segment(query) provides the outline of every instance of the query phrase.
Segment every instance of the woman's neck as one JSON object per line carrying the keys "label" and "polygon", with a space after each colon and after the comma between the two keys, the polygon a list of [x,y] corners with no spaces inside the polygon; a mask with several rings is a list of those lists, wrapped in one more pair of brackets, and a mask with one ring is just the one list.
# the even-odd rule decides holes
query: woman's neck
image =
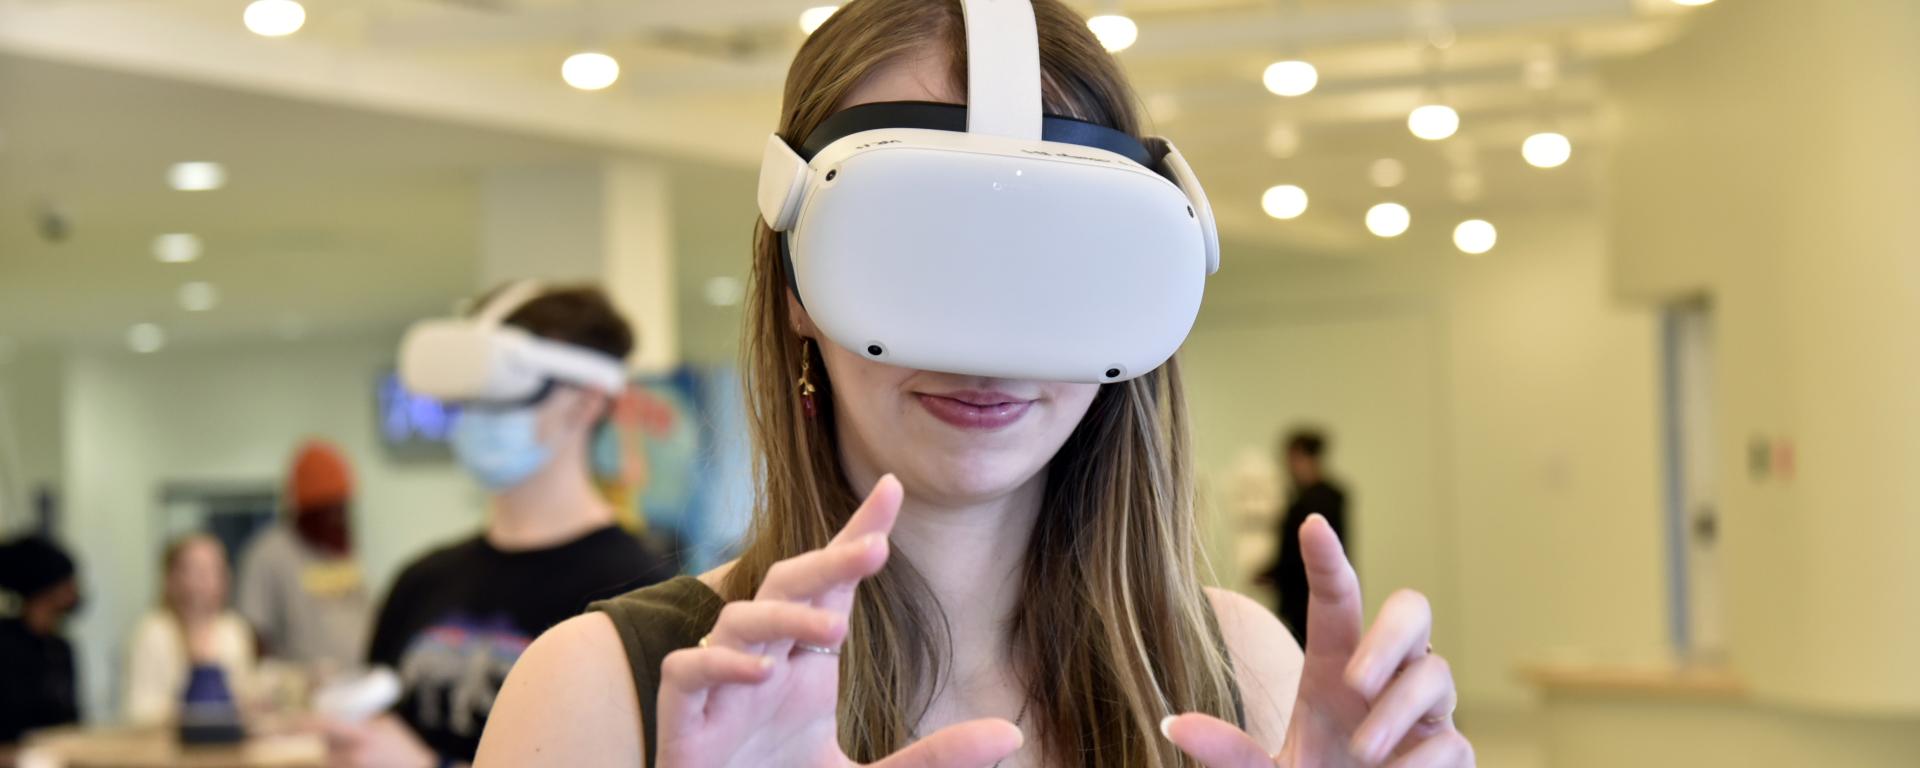
{"label": "woman's neck", "polygon": [[951,655],[932,693],[935,697],[927,725],[937,727],[953,716],[962,719],[990,714],[1012,718],[1015,713],[996,711],[1010,707],[1018,682],[1008,664],[1007,625],[1019,606],[1027,549],[1045,487],[1044,472],[1010,494],[996,499],[968,504],[940,504],[908,492],[891,537],[897,549],[926,581],[951,631]]}
{"label": "woman's neck", "polygon": [[485,532],[486,541],[497,549],[508,551],[542,549],[560,545],[612,523],[614,519],[611,508],[590,483],[581,461],[567,461],[557,456],[554,462],[528,480],[494,496]]}

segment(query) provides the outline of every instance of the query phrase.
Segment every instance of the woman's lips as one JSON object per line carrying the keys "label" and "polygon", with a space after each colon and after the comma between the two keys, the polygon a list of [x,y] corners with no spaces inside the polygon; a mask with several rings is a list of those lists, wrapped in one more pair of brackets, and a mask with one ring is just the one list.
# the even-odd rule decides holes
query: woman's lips
{"label": "woman's lips", "polygon": [[996,392],[962,391],[939,394],[917,394],[918,400],[927,411],[940,420],[961,429],[992,430],[1007,427],[1020,420],[1035,402]]}

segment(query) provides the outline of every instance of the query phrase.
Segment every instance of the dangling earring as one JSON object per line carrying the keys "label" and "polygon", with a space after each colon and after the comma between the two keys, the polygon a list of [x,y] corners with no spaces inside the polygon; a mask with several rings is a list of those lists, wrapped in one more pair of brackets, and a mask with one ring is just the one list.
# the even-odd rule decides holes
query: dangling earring
{"label": "dangling earring", "polygon": [[814,418],[816,414],[816,406],[814,397],[816,389],[810,380],[811,346],[810,339],[803,338],[801,371],[796,386],[803,408],[805,416],[810,419]]}

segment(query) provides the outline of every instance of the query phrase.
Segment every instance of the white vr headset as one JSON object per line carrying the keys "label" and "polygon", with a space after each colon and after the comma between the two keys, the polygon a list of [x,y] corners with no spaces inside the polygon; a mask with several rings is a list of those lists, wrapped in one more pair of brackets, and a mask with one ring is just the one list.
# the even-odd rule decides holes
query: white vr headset
{"label": "white vr headset", "polygon": [[1081,382],[1116,382],[1148,373],[1172,356],[1188,334],[1200,308],[1205,278],[1219,268],[1219,245],[1210,207],[1195,174],[1172,144],[1156,136],[1143,142],[1109,127],[1043,113],[1038,38],[1030,0],[963,0],[968,46],[968,105],[892,102],[853,106],[830,117],[796,146],[774,134],[765,147],[757,200],[764,220],[781,238],[791,285],[817,326],[837,344],[870,359],[906,367],[992,377]]}
{"label": "white vr headset", "polygon": [[502,404],[525,402],[536,398],[553,382],[574,384],[617,396],[627,384],[627,371],[619,360],[596,351],[539,337],[519,328],[502,324],[507,317],[542,291],[540,284],[523,280],[504,289],[472,318],[435,319],[416,323],[408,330],[401,344],[399,369],[403,384],[413,392],[449,402]]}

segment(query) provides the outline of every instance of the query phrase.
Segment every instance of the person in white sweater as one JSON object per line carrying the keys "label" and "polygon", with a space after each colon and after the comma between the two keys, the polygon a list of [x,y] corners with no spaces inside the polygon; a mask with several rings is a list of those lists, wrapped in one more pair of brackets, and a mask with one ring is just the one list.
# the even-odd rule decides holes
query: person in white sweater
{"label": "person in white sweater", "polygon": [[255,638],[246,621],[228,608],[229,574],[224,546],[206,534],[190,534],[171,543],[164,556],[164,587],[161,604],[138,623],[129,645],[124,705],[127,721],[137,725],[162,725],[175,721],[192,667],[213,664],[223,671],[229,689],[238,700],[246,690],[256,660]]}

